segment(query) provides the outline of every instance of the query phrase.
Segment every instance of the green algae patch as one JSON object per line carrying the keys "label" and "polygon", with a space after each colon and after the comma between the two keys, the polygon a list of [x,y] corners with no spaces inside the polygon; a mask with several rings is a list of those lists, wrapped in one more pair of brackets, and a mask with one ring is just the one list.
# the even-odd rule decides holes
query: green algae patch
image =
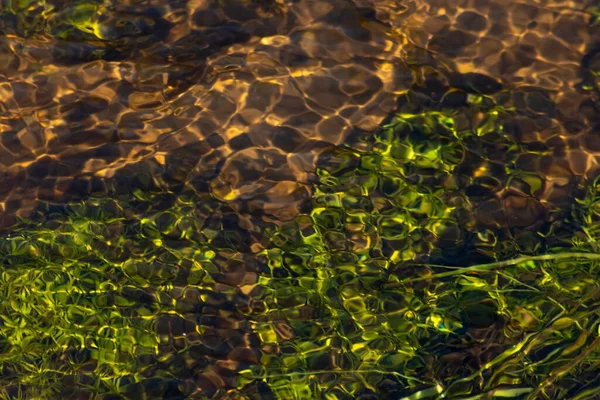
{"label": "green algae patch", "polygon": [[[600,390],[594,383],[599,370],[599,279],[598,230],[600,186],[595,182],[577,187],[576,200],[568,209],[556,209],[537,233],[483,219],[476,212],[499,184],[484,156],[471,168],[474,157],[501,145],[518,160],[521,151],[502,135],[503,121],[512,111],[497,112],[491,99],[482,99],[476,113],[478,122],[492,114],[494,129],[482,134],[451,112],[403,113],[379,131],[368,149],[359,151],[341,145],[321,158],[307,211],[286,222],[265,222],[262,217],[243,212],[243,204],[225,202],[187,187],[176,192],[134,190],[130,196],[92,199],[62,207],[49,207],[34,221],[23,221],[0,240],[0,322],[1,398],[49,398],[85,396],[95,398],[202,398],[346,399],[365,398],[429,399],[540,398],[593,398]],[[520,196],[531,196],[546,184],[538,175],[509,165],[503,169],[505,186],[519,182]]]}
{"label": "green algae patch", "polygon": [[[187,314],[208,318],[217,311],[201,310],[208,302],[218,309],[223,294],[214,291],[216,283],[211,276],[219,270],[212,262],[223,262],[227,248],[222,232],[215,235],[204,233],[202,211],[173,197],[167,208],[156,207],[157,201],[165,202],[165,194],[146,193],[145,202],[134,199],[120,202],[107,199],[94,199],[50,210],[37,222],[23,222],[0,241],[0,363],[2,372],[0,398],[30,398],[51,399],[60,397],[121,395],[127,398],[137,398],[137,392],[153,392],[139,389],[149,382],[157,393],[165,393],[170,376],[178,375],[167,367],[156,375],[152,370],[184,350],[173,348],[188,336],[199,342],[198,335],[203,329],[197,319],[191,320],[183,331],[178,326]],[[205,207],[209,201],[196,198]],[[194,359],[201,363],[201,355]]]}

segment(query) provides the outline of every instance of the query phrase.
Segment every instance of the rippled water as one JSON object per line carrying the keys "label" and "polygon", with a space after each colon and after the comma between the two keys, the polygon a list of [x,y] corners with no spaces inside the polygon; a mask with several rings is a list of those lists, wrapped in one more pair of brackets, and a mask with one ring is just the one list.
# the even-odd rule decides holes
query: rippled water
{"label": "rippled water", "polygon": [[137,399],[229,398],[233,399],[512,398],[593,399],[600,395],[598,338],[598,204],[600,8],[594,1],[490,0],[453,1],[327,0],[180,0],[122,1],[3,0],[0,4],[0,196],[2,239],[0,246],[0,398]]}

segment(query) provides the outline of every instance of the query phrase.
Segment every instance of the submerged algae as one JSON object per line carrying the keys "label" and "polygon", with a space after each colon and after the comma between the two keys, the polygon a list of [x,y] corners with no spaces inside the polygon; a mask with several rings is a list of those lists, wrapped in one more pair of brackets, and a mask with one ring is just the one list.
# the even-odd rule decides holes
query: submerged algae
{"label": "submerged algae", "polygon": [[[457,111],[399,114],[377,134],[368,152],[339,147],[323,160],[312,198],[312,211],[271,233],[271,246],[263,252],[271,268],[271,278],[264,281],[270,289],[262,298],[267,312],[263,319],[273,324],[259,332],[263,341],[263,366],[241,372],[241,386],[253,380],[266,381],[277,398],[320,398],[335,399],[368,398],[466,398],[511,397],[588,398],[600,390],[591,379],[598,371],[597,332],[600,326],[597,313],[599,258],[595,251],[598,239],[587,231],[597,232],[596,185],[583,186],[576,192],[583,198],[567,208],[554,208],[535,236],[513,224],[495,226],[477,219],[476,204],[495,195],[473,196],[473,189],[483,178],[496,179],[487,168],[485,153],[506,146],[505,156],[519,157],[527,152],[503,133],[503,124],[517,113],[487,101],[468,106],[480,125],[460,130]],[[543,181],[507,162],[503,180],[509,189],[516,178],[531,182],[524,196],[540,195]],[[472,167],[474,158],[480,160],[480,169]]]}
{"label": "submerged algae", "polygon": [[[23,222],[2,240],[1,341],[3,397],[108,396],[162,398],[202,397],[269,398],[455,398],[512,397],[588,398],[600,390],[592,385],[598,372],[598,263],[597,254],[598,185],[581,183],[575,204],[553,210],[536,234],[512,223],[495,225],[475,212],[477,205],[495,196],[490,179],[510,187],[518,177],[535,183],[534,175],[508,164],[502,177],[490,175],[490,157],[520,157],[523,151],[502,129],[516,113],[485,98],[465,106],[470,113],[452,110],[400,113],[358,150],[350,145],[337,147],[322,156],[308,211],[287,222],[248,221],[236,206],[188,188],[177,191],[133,191],[131,198],[93,199],[63,207],[50,207],[38,221]],[[543,193],[532,184],[520,187],[526,197]],[[507,150],[501,155],[491,153],[496,146]],[[467,114],[480,125],[463,122]]]}

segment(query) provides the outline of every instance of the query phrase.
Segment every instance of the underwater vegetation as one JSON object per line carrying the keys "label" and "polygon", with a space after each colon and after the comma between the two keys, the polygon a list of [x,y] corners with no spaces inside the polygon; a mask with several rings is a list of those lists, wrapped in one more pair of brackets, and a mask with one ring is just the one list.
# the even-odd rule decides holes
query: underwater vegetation
{"label": "underwater vegetation", "polygon": [[[191,376],[194,382],[201,382],[206,372],[204,391],[210,391],[215,368],[221,374],[232,366],[214,366],[214,360],[224,360],[249,335],[242,325],[236,328],[236,305],[248,302],[247,296],[235,285],[249,281],[255,273],[240,252],[247,251],[248,237],[230,227],[237,225],[236,218],[227,207],[210,200],[210,196],[164,193],[144,194],[136,191],[135,197],[125,201],[92,198],[86,202],[47,210],[44,222],[24,223],[2,240],[2,281],[0,321],[2,398],[102,397],[108,394],[121,395],[127,398],[176,398],[186,391],[180,377]],[[196,395],[195,387],[185,395]]]}
{"label": "underwater vegetation", "polygon": [[[377,134],[370,150],[337,149],[322,165],[319,184],[315,187],[310,215],[299,216],[294,223],[282,225],[273,235],[271,248],[266,251],[272,271],[271,292],[264,296],[266,320],[280,319],[287,329],[273,328],[260,337],[270,337],[269,355],[265,364],[240,373],[245,380],[266,379],[277,398],[400,398],[407,399],[430,398],[593,398],[600,389],[597,384],[599,331],[597,229],[599,188],[596,183],[578,188],[579,197],[568,212],[554,208],[536,234],[515,226],[495,226],[477,216],[477,202],[492,195],[473,194],[485,177],[492,182],[503,174],[482,172],[473,158],[486,162],[485,151],[506,146],[502,157],[526,153],[507,134],[503,126],[516,112],[493,103],[491,97],[469,96],[471,114],[484,115],[476,129],[463,129],[465,114],[454,111],[401,112]],[[545,184],[537,175],[508,166],[503,180],[509,188],[518,178],[521,190],[530,196]],[[475,168],[464,169],[465,159]]]}
{"label": "underwater vegetation", "polygon": [[[140,160],[116,147],[96,145],[92,129],[66,144],[73,157],[40,157],[47,149],[26,134],[38,129],[32,116],[5,135],[6,159],[15,155],[19,135],[31,156],[20,164],[32,166],[29,182],[53,174],[82,188],[84,199],[59,205],[48,203],[0,235],[0,399],[395,399],[592,399],[600,396],[600,286],[600,178],[592,160],[597,150],[598,49],[590,45],[582,62],[581,86],[568,93],[497,81],[478,72],[455,73],[452,61],[408,49],[402,79],[396,110],[374,134],[351,130],[343,145],[319,139],[318,161],[295,195],[307,201],[288,213],[268,212],[282,205],[268,197],[282,175],[287,183],[297,176],[276,170],[304,138],[292,128],[263,142],[253,142],[241,127],[203,137],[219,127],[209,114],[185,135],[170,135],[173,126],[194,126],[195,110],[177,123],[175,111],[155,126],[140,123],[160,116],[141,113],[132,119],[131,138],[117,136],[118,125],[99,144],[144,142],[150,147],[165,146],[152,166],[173,182],[149,184],[123,191],[110,189],[111,180],[77,181],[86,168],[64,171],[62,163],[103,164],[104,157],[122,166]],[[182,72],[161,75],[147,87],[187,80],[173,97],[200,81],[206,57],[257,36],[283,49],[294,34],[274,40],[280,3],[247,0],[248,8],[232,6],[219,15],[207,6],[190,15],[195,27],[169,45],[162,42],[175,26],[164,18],[169,8],[110,7],[98,1],[9,0],[1,3],[0,33],[11,39],[18,56],[21,40],[34,38],[55,65],[78,65],[92,60],[187,64]],[[253,204],[251,191],[239,197],[218,182],[219,169],[231,155],[246,154],[234,163],[232,178],[261,184],[263,165],[275,176]],[[356,76],[345,89],[356,94],[331,110],[331,116],[351,112],[355,119],[364,99],[383,89],[362,92],[364,76],[384,88],[377,74],[392,74],[392,63]],[[387,52],[370,45],[387,34],[369,35],[367,17],[387,15],[382,1],[379,9],[357,11],[345,26],[361,25],[366,30],[346,33],[365,45],[362,69]],[[438,53],[474,48],[480,36],[453,28],[430,37]],[[265,103],[240,115],[224,90],[214,102],[198,103],[204,91],[185,100],[209,111],[231,108],[229,119],[264,118]],[[68,127],[105,122],[84,97],[61,109]],[[301,120],[326,121],[303,106],[328,96],[283,95],[297,129]],[[278,56],[296,68],[289,79],[309,75],[299,67],[317,58],[293,46]],[[502,61],[516,78],[521,73],[509,56],[537,65],[535,46],[516,46]],[[476,32],[493,31],[476,11],[460,10],[455,20]],[[314,69],[336,70],[337,56],[346,61],[347,47],[330,47],[340,51]],[[247,76],[248,86],[278,79],[279,68],[262,75]],[[310,86],[319,95],[322,81],[335,88],[349,77],[315,80]],[[251,57],[223,59],[223,70],[237,69]],[[169,137],[156,142],[141,135],[154,128]],[[248,92],[256,99],[270,97],[270,85]],[[144,104],[144,109],[170,108],[167,98]],[[298,39],[310,49],[319,36],[310,32]],[[567,19],[554,30],[568,39],[571,24]],[[94,185],[108,187],[102,197],[85,192]],[[306,23],[338,20],[335,11],[321,19],[306,18]],[[261,148],[281,144],[277,160]],[[511,10],[510,22],[521,23],[518,3]],[[16,206],[25,189],[0,204]],[[77,146],[87,142],[99,152],[77,152]],[[47,192],[70,192],[51,180]],[[105,168],[122,177],[137,169]],[[283,32],[293,31],[298,13],[291,16]],[[546,29],[527,20],[522,29]],[[270,15],[272,27],[261,25],[262,15]],[[560,102],[576,110],[571,115],[556,105]],[[186,2],[173,2],[173,9],[187,9]],[[197,166],[208,159],[212,164],[205,171]],[[231,81],[248,74],[241,68]],[[547,54],[555,41],[540,47]],[[379,21],[369,28],[384,29]],[[458,46],[443,45],[451,38]]]}
{"label": "underwater vegetation", "polygon": [[[482,201],[481,180],[487,173],[473,159],[487,160],[486,151],[506,145],[505,155],[523,153],[503,127],[514,111],[497,105],[491,97],[469,95],[464,106],[479,118],[475,129],[461,120],[467,113],[435,107],[410,113],[401,111],[370,140],[337,147],[322,156],[308,209],[290,221],[262,223],[245,219],[236,207],[199,190],[136,190],[130,197],[94,198],[64,206],[49,206],[37,218],[19,223],[0,243],[0,379],[0,398],[210,398],[338,399],[371,398],[417,399],[432,398],[591,398],[600,392],[597,381],[600,359],[598,220],[600,213],[600,183],[581,183],[569,208],[552,210],[537,233],[480,219],[475,209]],[[520,178],[522,191],[538,192],[545,183],[534,174],[507,167],[504,183]]]}
{"label": "underwater vegetation", "polygon": [[65,40],[80,41],[92,40],[101,41],[114,41],[120,38],[146,36],[164,37],[168,32],[169,24],[160,18],[160,13],[155,9],[149,8],[143,12],[130,10],[126,11],[120,10],[101,1],[76,1],[65,3],[58,1],[28,0],[26,1],[7,1],[2,10],[0,21],[3,33],[14,33],[27,37],[33,37],[45,34]]}

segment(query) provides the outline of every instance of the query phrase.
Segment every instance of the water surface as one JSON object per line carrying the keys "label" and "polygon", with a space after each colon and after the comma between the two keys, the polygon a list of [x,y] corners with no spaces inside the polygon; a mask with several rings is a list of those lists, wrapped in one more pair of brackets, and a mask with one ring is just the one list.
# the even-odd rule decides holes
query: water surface
{"label": "water surface", "polygon": [[1,215],[0,354],[1,398],[144,399],[228,398],[235,399],[513,398],[590,399],[598,397],[598,193],[600,28],[597,4],[580,1],[502,1],[276,0],[110,1],[7,0],[0,4],[0,198]]}

